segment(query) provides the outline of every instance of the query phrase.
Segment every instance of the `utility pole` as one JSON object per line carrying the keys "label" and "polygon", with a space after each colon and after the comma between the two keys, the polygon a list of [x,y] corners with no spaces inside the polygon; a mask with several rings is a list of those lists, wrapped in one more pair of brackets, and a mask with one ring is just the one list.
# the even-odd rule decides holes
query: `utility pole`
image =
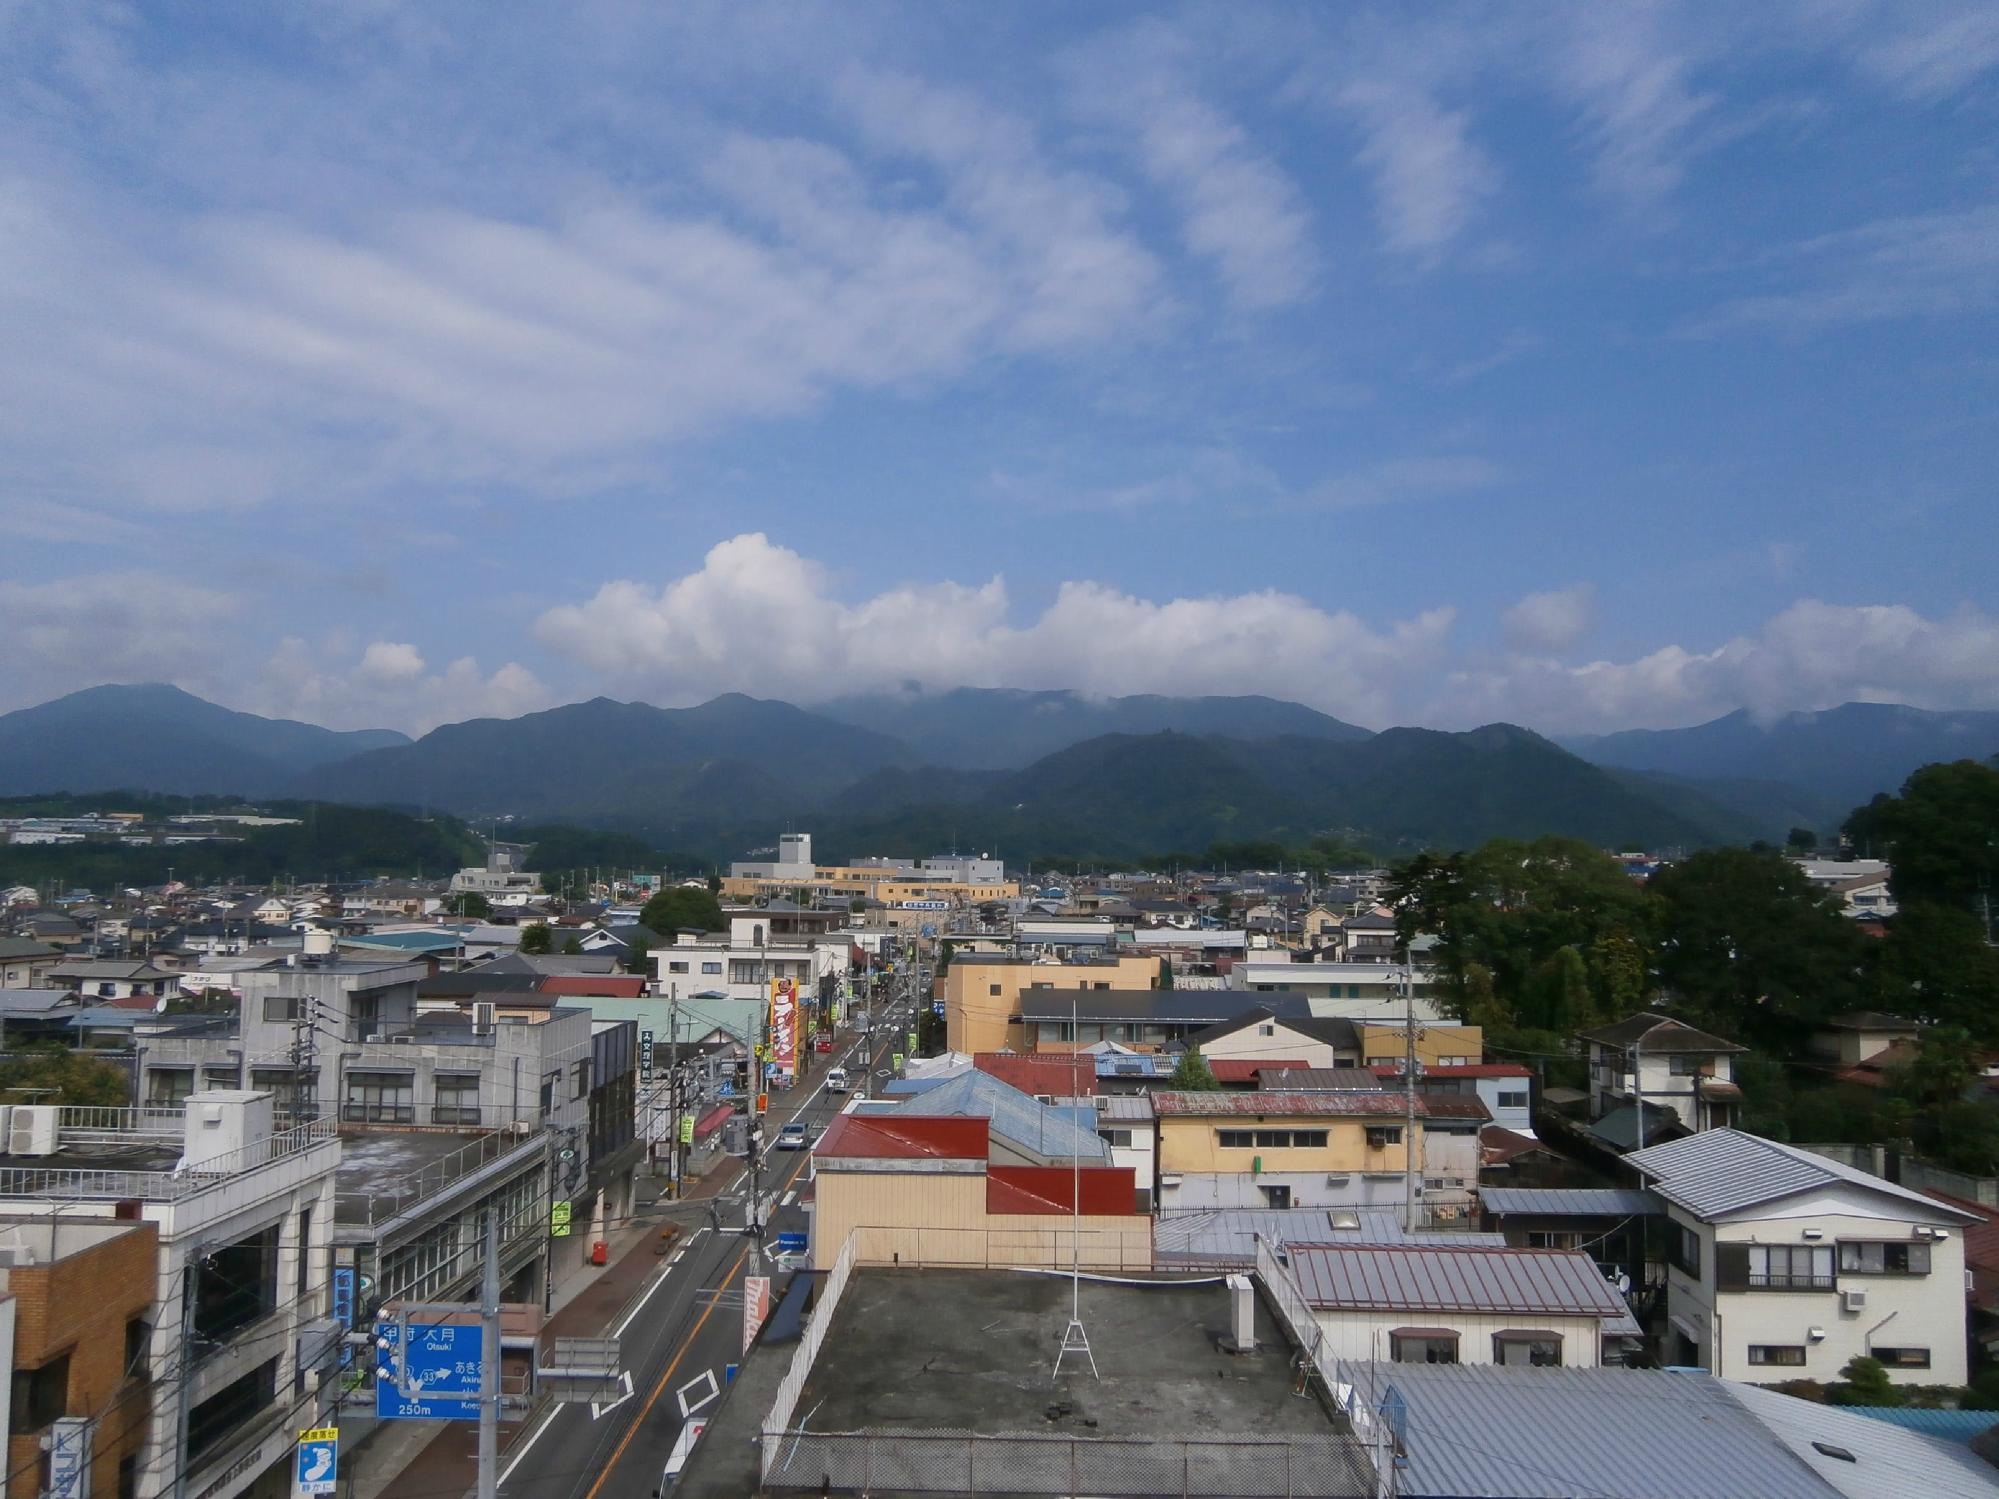
{"label": "utility pole", "polygon": [[669,1021],[669,1037],[670,1057],[668,1087],[670,1111],[668,1136],[669,1150],[669,1192],[674,1199],[679,1200],[683,1175],[680,1138],[681,1090],[679,1067],[678,1024],[678,987],[675,983],[670,986]]}
{"label": "utility pole", "polygon": [[1415,1150],[1416,1128],[1416,1082],[1417,1056],[1413,996],[1413,975],[1406,947],[1401,976],[1404,1002],[1405,1044],[1404,1076],[1405,1116],[1403,1141],[1405,1158],[1405,1231],[1413,1234],[1418,1228],[1419,1166]]}
{"label": "utility pole", "polygon": [[501,1349],[498,1210],[496,1201],[487,1207],[484,1228],[484,1255],[480,1306],[482,1329],[479,1411],[477,1489],[478,1499],[496,1499],[498,1478],[498,1430],[501,1398],[500,1385]]}

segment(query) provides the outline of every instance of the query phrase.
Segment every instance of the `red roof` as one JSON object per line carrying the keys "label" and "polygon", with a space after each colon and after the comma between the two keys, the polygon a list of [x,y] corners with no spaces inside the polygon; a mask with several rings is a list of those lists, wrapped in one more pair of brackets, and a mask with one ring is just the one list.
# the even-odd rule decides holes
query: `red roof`
{"label": "red roof", "polygon": [[1081,1053],[1049,1053],[1021,1054],[1006,1052],[986,1052],[974,1055],[974,1067],[1027,1094],[1066,1097],[1094,1096],[1096,1089],[1095,1056]]}
{"label": "red roof", "polygon": [[1999,1211],[1975,1202],[1936,1191],[1926,1191],[1925,1195],[1978,1218],[1978,1222],[1965,1228],[1965,1260],[1972,1284],[1971,1298],[1976,1306],[1989,1309],[1999,1305]]}
{"label": "red roof", "polygon": [[643,996],[646,979],[639,975],[613,975],[558,975],[544,978],[537,987],[540,993],[557,996],[637,999]]}
{"label": "red roof", "polygon": [[1079,1181],[1082,1216],[1136,1216],[1135,1171],[1129,1167],[1090,1167],[1077,1172],[1069,1167],[1026,1167],[998,1166],[987,1169],[987,1210],[989,1214],[1073,1214],[1077,1211],[1075,1186]]}
{"label": "red roof", "polygon": [[[1521,1064],[1503,1063],[1450,1064],[1422,1066],[1418,1077],[1434,1077],[1442,1079],[1527,1078],[1532,1076],[1531,1070]],[[1401,1069],[1397,1064],[1373,1064],[1371,1069],[1378,1077],[1400,1077]]]}
{"label": "red roof", "polygon": [[697,1118],[694,1132],[697,1138],[704,1138],[720,1129],[723,1125],[735,1112],[733,1104],[723,1103],[715,1106]]}
{"label": "red roof", "polygon": [[815,1148],[815,1155],[825,1158],[893,1159],[962,1159],[986,1161],[989,1149],[988,1121],[980,1118],[840,1114],[828,1127]]}
{"label": "red roof", "polygon": [[1480,1130],[1480,1140],[1484,1165],[1492,1166],[1503,1165],[1517,1157],[1544,1147],[1540,1141],[1496,1125],[1487,1125]]}
{"label": "red roof", "polygon": [[1208,1061],[1209,1069],[1219,1083],[1254,1083],[1258,1072],[1265,1070],[1304,1070],[1309,1064],[1305,1060],[1292,1058],[1272,1059],[1238,1059],[1216,1058]]}

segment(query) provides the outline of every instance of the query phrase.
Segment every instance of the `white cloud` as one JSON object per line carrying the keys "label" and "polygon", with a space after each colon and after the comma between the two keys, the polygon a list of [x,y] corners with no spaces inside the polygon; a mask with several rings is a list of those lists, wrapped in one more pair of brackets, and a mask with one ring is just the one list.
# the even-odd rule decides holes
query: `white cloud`
{"label": "white cloud", "polygon": [[1581,109],[1595,155],[1594,174],[1599,188],[1635,207],[1651,208],[1669,196],[1682,180],[1688,157],[1699,147],[1695,129],[1718,103],[1714,95],[1697,89],[1691,81],[1696,60],[1693,47],[1678,34],[1682,19],[1695,36],[1713,36],[1701,20],[1659,3],[1633,3],[1615,6],[1587,7],[1564,13],[1547,57],[1552,85]]}
{"label": "white cloud", "polygon": [[1999,205],[1984,205],[1953,212],[1889,219],[1804,242],[1774,258],[1799,284],[1792,289],[1733,300],[1687,331],[1700,336],[1749,326],[1802,334],[1830,326],[1909,316],[1946,316],[1985,311],[1999,303]]}
{"label": "white cloud", "polygon": [[1341,102],[1361,120],[1365,141],[1359,158],[1374,180],[1378,222],[1390,249],[1431,260],[1461,235],[1484,200],[1496,190],[1500,176],[1488,156],[1470,139],[1466,114],[1444,109],[1422,89],[1374,75],[1351,82],[1340,91]]}
{"label": "white cloud", "polygon": [[1454,671],[1425,721],[1465,725],[1502,716],[1552,730],[1581,731],[1694,724],[1744,707],[1759,715],[1825,708],[1849,701],[1893,702],[1928,708],[1999,708],[1999,619],[1973,608],[1933,618],[1904,605],[1845,606],[1801,599],[1755,631],[1703,652],[1672,644],[1628,661],[1599,660],[1573,666],[1527,655]]}
{"label": "white cloud", "polygon": [[1072,98],[1083,117],[1105,123],[1128,141],[1142,170],[1176,212],[1187,251],[1212,264],[1233,304],[1243,309],[1264,310],[1303,301],[1315,288],[1323,266],[1304,194],[1268,151],[1260,149],[1242,124],[1201,94],[1185,37],[1150,25],[1081,50],[1069,62]]}
{"label": "white cloud", "polygon": [[300,719],[342,729],[391,727],[418,735],[438,725],[478,717],[513,717],[552,705],[550,690],[528,669],[512,661],[487,674],[472,656],[459,657],[433,673],[418,648],[408,643],[373,641],[355,661],[337,638],[314,645],[295,635],[283,638],[257,674],[248,708],[267,715]]}
{"label": "white cloud", "polygon": [[587,601],[548,610],[536,624],[542,642],[623,686],[668,701],[690,701],[730,688],[812,702],[845,691],[888,689],[913,680],[928,686],[1065,686],[1098,693],[1270,693],[1308,702],[1343,716],[1381,721],[1402,675],[1435,659],[1451,629],[1452,610],[1432,610],[1379,631],[1347,611],[1328,612],[1298,597],[1273,591],[1154,602],[1093,581],[1066,581],[1042,615],[1027,624],[1012,625],[1004,582],[905,584],[849,605],[834,596],[828,570],[756,533],[714,546],[697,569],[657,587],[634,581],[609,582]]}
{"label": "white cloud", "polygon": [[1538,592],[1527,596],[1507,610],[1501,618],[1506,642],[1516,650],[1554,654],[1567,650],[1586,635],[1594,623],[1596,590],[1593,584],[1581,583],[1563,589]]}

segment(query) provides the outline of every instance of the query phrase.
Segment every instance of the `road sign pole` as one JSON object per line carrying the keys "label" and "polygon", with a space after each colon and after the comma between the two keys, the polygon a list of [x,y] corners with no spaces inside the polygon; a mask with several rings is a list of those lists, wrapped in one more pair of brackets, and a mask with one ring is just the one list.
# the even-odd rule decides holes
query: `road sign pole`
{"label": "road sign pole", "polygon": [[499,1240],[497,1202],[488,1206],[485,1221],[481,1301],[482,1335],[478,1446],[478,1499],[496,1499],[501,1349],[500,1320]]}

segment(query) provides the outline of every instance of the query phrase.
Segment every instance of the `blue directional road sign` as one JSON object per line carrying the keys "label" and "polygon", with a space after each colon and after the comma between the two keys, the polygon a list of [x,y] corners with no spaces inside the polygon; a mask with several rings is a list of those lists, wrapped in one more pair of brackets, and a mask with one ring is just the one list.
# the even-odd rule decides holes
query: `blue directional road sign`
{"label": "blue directional road sign", "polygon": [[[478,1420],[477,1392],[481,1383],[482,1328],[476,1325],[410,1325],[407,1358],[398,1358],[398,1326],[393,1322],[381,1322],[375,1328],[378,1364],[376,1418],[381,1419],[421,1419]],[[470,1394],[473,1398],[446,1398],[426,1392],[444,1392],[444,1397]]]}
{"label": "blue directional road sign", "polygon": [[300,1430],[296,1456],[294,1492],[300,1495],[322,1495],[335,1493],[337,1489],[337,1426]]}

